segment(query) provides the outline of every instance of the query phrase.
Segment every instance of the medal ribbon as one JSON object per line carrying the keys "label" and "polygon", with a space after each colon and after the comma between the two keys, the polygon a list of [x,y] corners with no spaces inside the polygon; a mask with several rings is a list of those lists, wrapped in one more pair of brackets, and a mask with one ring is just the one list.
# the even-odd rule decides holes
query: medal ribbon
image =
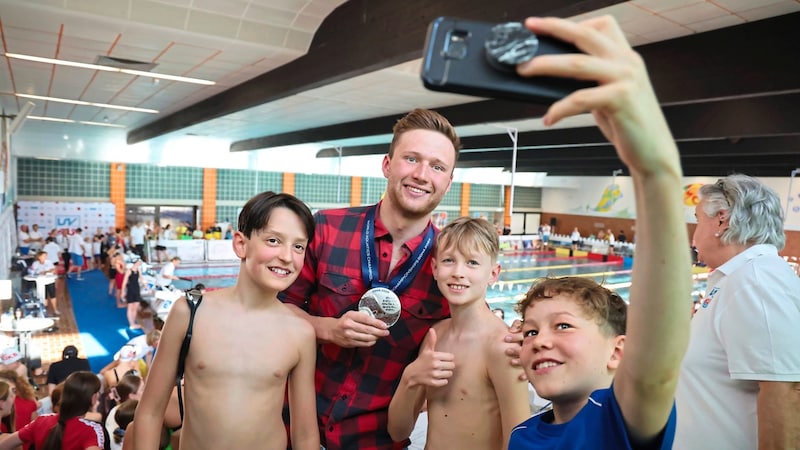
{"label": "medal ribbon", "polygon": [[375,233],[375,216],[377,205],[367,209],[365,221],[362,231],[361,253],[362,271],[362,278],[365,284],[369,288],[382,287],[387,288],[398,294],[405,290],[410,284],[420,268],[421,263],[426,259],[432,247],[435,233],[433,227],[429,224],[422,244],[413,251],[411,256],[401,267],[388,284],[380,281],[378,271],[378,260],[374,257],[377,253],[377,243],[374,237]]}

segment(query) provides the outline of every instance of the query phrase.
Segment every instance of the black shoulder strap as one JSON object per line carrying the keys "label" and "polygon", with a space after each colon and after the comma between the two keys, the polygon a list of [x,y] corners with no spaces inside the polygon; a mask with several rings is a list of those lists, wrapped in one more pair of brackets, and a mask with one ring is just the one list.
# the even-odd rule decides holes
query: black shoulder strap
{"label": "black shoulder strap", "polygon": [[202,291],[192,289],[185,291],[185,297],[190,310],[190,315],[189,322],[185,336],[182,343],[179,355],[175,381],[177,389],[181,422],[183,421],[184,414],[184,410],[181,385],[185,370],[185,362],[189,349],[192,336],[193,323],[197,309],[202,301]]}

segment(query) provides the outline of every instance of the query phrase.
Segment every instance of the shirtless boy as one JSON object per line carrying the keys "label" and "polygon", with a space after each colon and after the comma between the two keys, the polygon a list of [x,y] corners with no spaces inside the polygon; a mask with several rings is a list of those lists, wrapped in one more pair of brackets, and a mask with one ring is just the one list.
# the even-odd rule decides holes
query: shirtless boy
{"label": "shirtless boy", "polygon": [[[181,435],[181,449],[286,449],[288,445],[285,427],[281,416],[287,380],[291,421],[291,444],[294,449],[316,450],[320,448],[315,404],[314,377],[316,347],[314,329],[277,300],[277,293],[289,287],[303,266],[306,247],[314,233],[313,217],[305,205],[292,195],[264,192],[250,199],[242,210],[232,243],[234,251],[240,259],[240,271],[235,286],[206,293],[197,309],[185,370],[186,410]],[[179,351],[188,326],[190,310],[186,301],[178,301],[173,307],[163,330],[160,343],[136,417],[135,449],[157,449],[164,414],[174,382]]]}
{"label": "shirtless boy", "polygon": [[521,371],[508,364],[503,340],[509,329],[487,306],[485,297],[488,287],[497,280],[501,269],[497,261],[499,246],[496,229],[485,219],[462,217],[447,225],[439,234],[432,263],[434,275],[440,290],[448,300],[452,318],[443,320],[430,329],[422,344],[418,358],[405,369],[389,408],[389,432],[393,440],[401,442],[410,435],[423,402],[427,399],[428,417],[427,449],[507,449],[509,435],[513,427],[530,416],[526,381],[520,381]]}

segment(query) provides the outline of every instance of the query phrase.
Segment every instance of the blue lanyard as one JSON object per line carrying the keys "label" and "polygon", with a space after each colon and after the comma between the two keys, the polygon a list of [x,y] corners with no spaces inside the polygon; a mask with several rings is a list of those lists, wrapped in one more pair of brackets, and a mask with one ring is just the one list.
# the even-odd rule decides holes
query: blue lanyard
{"label": "blue lanyard", "polygon": [[427,257],[430,252],[435,234],[432,225],[428,225],[423,242],[412,254],[410,258],[406,261],[395,276],[387,283],[380,282],[378,271],[378,262],[373,260],[373,255],[377,255],[377,242],[374,237],[375,233],[375,216],[377,205],[367,209],[365,221],[362,231],[361,254],[362,278],[367,288],[381,287],[388,288],[397,294],[405,290],[413,280],[419,270],[421,264]]}

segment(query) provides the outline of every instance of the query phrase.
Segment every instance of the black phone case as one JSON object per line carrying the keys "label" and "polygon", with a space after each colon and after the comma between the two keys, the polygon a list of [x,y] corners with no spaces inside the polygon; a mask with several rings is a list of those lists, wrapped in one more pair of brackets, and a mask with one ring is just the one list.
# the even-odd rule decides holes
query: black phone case
{"label": "black phone case", "polygon": [[[484,47],[486,40],[491,37],[491,29],[495,24],[460,19],[449,17],[439,17],[430,24],[425,44],[421,77],[426,88],[436,91],[457,93],[488,98],[499,98],[549,104],[568,95],[576,90],[596,85],[593,83],[571,79],[550,77],[522,77],[516,74],[513,66],[504,67],[491,62]],[[538,36],[539,45],[536,55],[574,53],[582,53],[579,49],[570,44],[544,36]],[[459,37],[459,49],[452,48],[451,36],[455,32]]]}

